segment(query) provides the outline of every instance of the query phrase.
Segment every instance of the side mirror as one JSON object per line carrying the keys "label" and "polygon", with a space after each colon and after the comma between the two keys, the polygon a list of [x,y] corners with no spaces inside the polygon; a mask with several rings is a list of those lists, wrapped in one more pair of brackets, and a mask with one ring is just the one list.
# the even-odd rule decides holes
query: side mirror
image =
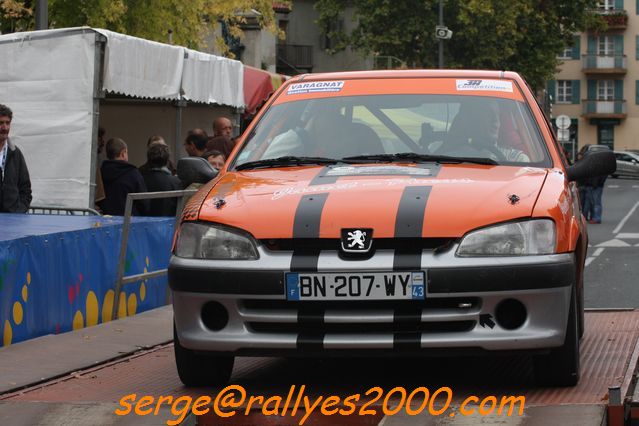
{"label": "side mirror", "polygon": [[193,183],[199,183],[201,184],[206,183],[217,176],[218,172],[207,160],[199,157],[186,157],[179,160],[177,166],[177,174],[184,187],[186,187]]}
{"label": "side mirror", "polygon": [[616,171],[616,159],[612,151],[599,151],[586,154],[583,159],[568,167],[567,172],[567,177],[569,181],[574,181],[586,178],[610,175]]}

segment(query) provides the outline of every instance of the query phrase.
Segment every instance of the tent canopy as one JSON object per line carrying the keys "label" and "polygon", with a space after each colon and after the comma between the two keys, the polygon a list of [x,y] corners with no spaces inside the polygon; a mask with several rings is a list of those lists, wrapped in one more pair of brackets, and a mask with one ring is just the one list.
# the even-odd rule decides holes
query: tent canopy
{"label": "tent canopy", "polygon": [[248,66],[244,66],[244,93],[246,106],[245,111],[245,115],[249,116],[254,114],[264,103],[289,77],[279,74],[272,73],[259,69]]}

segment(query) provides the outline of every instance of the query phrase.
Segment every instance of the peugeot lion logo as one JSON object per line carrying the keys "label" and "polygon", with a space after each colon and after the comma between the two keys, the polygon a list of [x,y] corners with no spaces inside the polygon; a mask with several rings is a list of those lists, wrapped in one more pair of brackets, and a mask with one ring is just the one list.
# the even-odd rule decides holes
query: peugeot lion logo
{"label": "peugeot lion logo", "polygon": [[372,237],[373,229],[342,229],[341,234],[341,244],[343,252],[352,253],[367,253],[370,249],[372,245]]}

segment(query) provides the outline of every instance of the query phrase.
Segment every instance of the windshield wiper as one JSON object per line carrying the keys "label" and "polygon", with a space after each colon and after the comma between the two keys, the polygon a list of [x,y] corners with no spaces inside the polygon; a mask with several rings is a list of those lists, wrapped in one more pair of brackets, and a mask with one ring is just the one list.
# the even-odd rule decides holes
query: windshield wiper
{"label": "windshield wiper", "polygon": [[286,156],[281,157],[252,161],[237,165],[234,170],[242,170],[258,168],[263,168],[285,166],[289,166],[313,164],[317,164],[321,165],[326,164],[335,164],[345,162],[341,160],[322,157],[308,157]]}
{"label": "windshield wiper", "polygon": [[457,157],[438,155],[419,154],[411,152],[404,152],[406,153],[365,155],[346,157],[342,160],[349,161],[368,160],[378,162],[386,162],[409,161],[420,163],[425,162],[449,163],[453,164],[464,163],[469,163],[487,165],[498,165],[499,163],[491,158],[479,157]]}

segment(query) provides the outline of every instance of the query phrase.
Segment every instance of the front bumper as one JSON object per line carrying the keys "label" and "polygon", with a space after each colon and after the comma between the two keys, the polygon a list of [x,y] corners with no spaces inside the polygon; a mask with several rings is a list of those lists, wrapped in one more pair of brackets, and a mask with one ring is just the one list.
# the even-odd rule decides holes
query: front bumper
{"label": "front bumper", "polygon": [[[352,301],[292,302],[286,300],[284,273],[290,271],[291,252],[270,252],[260,248],[260,259],[256,261],[220,261],[185,259],[172,256],[169,267],[169,283],[172,289],[176,328],[181,345],[191,350],[223,352],[239,355],[298,355],[311,353],[349,355],[360,352],[372,355],[391,351],[395,354],[435,352],[441,348],[498,351],[541,350],[559,346],[564,342],[571,293],[575,280],[575,258],[571,253],[539,256],[485,258],[459,258],[454,256],[456,247],[439,254],[424,250],[421,256],[421,265],[427,276],[425,301]],[[341,260],[336,252],[322,251],[317,264],[318,272],[392,271],[394,251],[378,251],[370,260]],[[508,299],[515,299],[525,306],[526,318],[522,325],[514,329],[503,328],[494,316],[500,303]],[[208,329],[202,318],[203,306],[212,301],[222,304],[228,313],[228,324],[218,331]]]}

